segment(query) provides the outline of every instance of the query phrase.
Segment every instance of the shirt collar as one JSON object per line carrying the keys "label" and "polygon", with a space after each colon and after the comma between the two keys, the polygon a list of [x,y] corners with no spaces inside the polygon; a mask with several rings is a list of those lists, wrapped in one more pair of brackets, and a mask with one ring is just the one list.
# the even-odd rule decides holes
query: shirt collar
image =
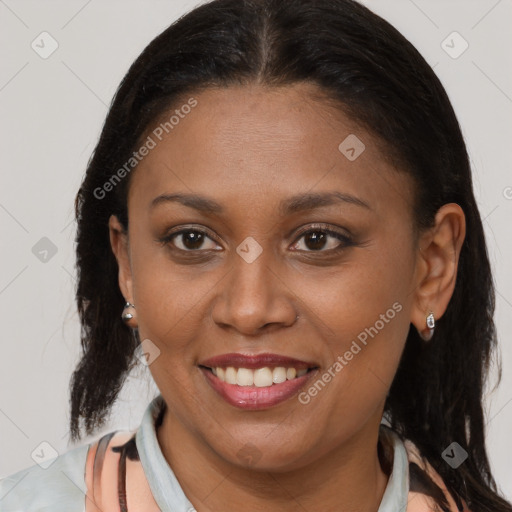
{"label": "shirt collar", "polygon": [[[142,465],[152,493],[155,500],[162,512],[194,512],[195,509],[184,493],[175,475],[163,455],[157,437],[155,423],[165,405],[162,395],[160,393],[147,407],[136,435],[136,443]],[[394,431],[381,424],[380,431],[380,440],[392,446],[393,450],[393,461],[392,470],[378,512],[389,512],[406,511],[409,491],[408,466],[407,452],[401,439]]]}
{"label": "shirt collar", "polygon": [[387,443],[393,447],[393,462],[392,471],[389,477],[388,483],[379,507],[378,512],[405,512],[407,508],[409,489],[409,466],[407,453],[404,444],[398,435],[391,429],[382,424],[380,427],[380,439],[383,443]]}
{"label": "shirt collar", "polygon": [[162,512],[193,512],[195,509],[184,493],[176,477],[164,457],[159,445],[156,432],[155,423],[165,403],[160,393],[149,405],[144,413],[140,426],[136,434],[136,443],[141,463],[155,501]]}

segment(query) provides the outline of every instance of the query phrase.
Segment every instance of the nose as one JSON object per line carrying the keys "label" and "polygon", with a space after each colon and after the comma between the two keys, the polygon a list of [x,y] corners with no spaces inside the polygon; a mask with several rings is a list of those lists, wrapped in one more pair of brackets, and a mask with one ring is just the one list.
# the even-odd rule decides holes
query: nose
{"label": "nose", "polygon": [[295,304],[296,298],[289,285],[285,281],[285,277],[271,268],[268,259],[262,255],[250,264],[236,254],[234,254],[232,269],[220,283],[212,313],[213,320],[220,326],[224,328],[229,328],[248,336],[255,335],[292,325],[296,321],[297,315]]}

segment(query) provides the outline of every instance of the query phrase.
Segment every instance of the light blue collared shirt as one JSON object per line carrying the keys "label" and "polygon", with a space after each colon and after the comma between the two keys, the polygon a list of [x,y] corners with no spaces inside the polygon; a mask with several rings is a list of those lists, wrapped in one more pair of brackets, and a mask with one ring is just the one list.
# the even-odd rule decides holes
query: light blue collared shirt
{"label": "light blue collared shirt", "polygon": [[[54,459],[50,465],[46,462],[47,470],[37,464],[0,480],[0,512],[84,512],[86,487],[84,476],[86,460],[89,444],[72,449]],[[156,504],[164,512],[194,512],[194,508],[184,493],[175,475],[165,459],[158,443],[155,427],[155,422],[163,403],[162,395],[159,395],[148,405],[136,434],[136,444],[144,471]],[[378,512],[406,512],[409,486],[408,462],[407,453],[401,439],[389,428],[382,426],[381,433],[393,445],[394,455],[392,471],[382,500]]]}

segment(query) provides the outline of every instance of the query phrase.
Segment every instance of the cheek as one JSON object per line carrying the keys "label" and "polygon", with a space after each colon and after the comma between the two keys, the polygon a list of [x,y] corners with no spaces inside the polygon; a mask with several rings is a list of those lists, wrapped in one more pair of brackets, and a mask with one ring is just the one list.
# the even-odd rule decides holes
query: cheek
{"label": "cheek", "polygon": [[[203,332],[207,316],[204,312],[204,307],[218,279],[215,273],[195,266],[178,265],[172,262],[166,248],[162,247],[150,240],[134,236],[131,250],[134,299],[137,309],[140,340],[148,338],[158,346],[160,350],[168,355],[183,356],[182,351],[191,341],[199,339]],[[167,340],[173,340],[171,345]]]}
{"label": "cheek", "polygon": [[309,283],[311,307],[318,315],[326,328],[330,359],[327,373],[334,375],[328,385],[337,398],[326,402],[331,404],[334,414],[348,409],[361,412],[370,411],[384,400],[397,368],[410,326],[410,289],[413,272],[413,263],[411,250],[398,244],[375,244],[372,250],[365,248],[363,254],[322,282]]}
{"label": "cheek", "polygon": [[[368,246],[353,249],[345,264],[339,266],[320,280],[313,278],[303,282],[303,288],[309,290],[305,296],[311,309],[322,318],[332,335],[332,344],[334,349],[338,341],[356,338],[360,335],[364,340],[366,329],[374,328],[376,322],[380,337],[393,336],[395,329],[402,333],[409,323],[406,312],[412,299],[411,290],[414,273],[414,261],[406,237],[402,237],[403,242],[386,234],[372,240]],[[345,343],[339,343],[339,352],[345,349]],[[403,311],[399,315],[396,311],[398,307]]]}

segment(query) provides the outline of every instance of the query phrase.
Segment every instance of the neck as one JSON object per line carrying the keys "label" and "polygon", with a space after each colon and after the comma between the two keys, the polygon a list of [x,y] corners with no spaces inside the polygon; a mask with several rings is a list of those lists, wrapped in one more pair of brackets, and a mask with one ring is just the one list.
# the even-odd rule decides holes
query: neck
{"label": "neck", "polygon": [[233,510],[243,509],[258,512],[290,512],[298,510],[319,510],[340,512],[358,510],[377,512],[389,478],[381,468],[377,451],[378,428],[369,428],[343,445],[331,450],[325,455],[298,469],[272,472],[241,468],[215,454],[205,443],[187,429],[166,409],[162,424],[157,431],[157,437],[164,456],[171,467],[183,490],[198,512],[218,512],[226,510],[226,504]]}

